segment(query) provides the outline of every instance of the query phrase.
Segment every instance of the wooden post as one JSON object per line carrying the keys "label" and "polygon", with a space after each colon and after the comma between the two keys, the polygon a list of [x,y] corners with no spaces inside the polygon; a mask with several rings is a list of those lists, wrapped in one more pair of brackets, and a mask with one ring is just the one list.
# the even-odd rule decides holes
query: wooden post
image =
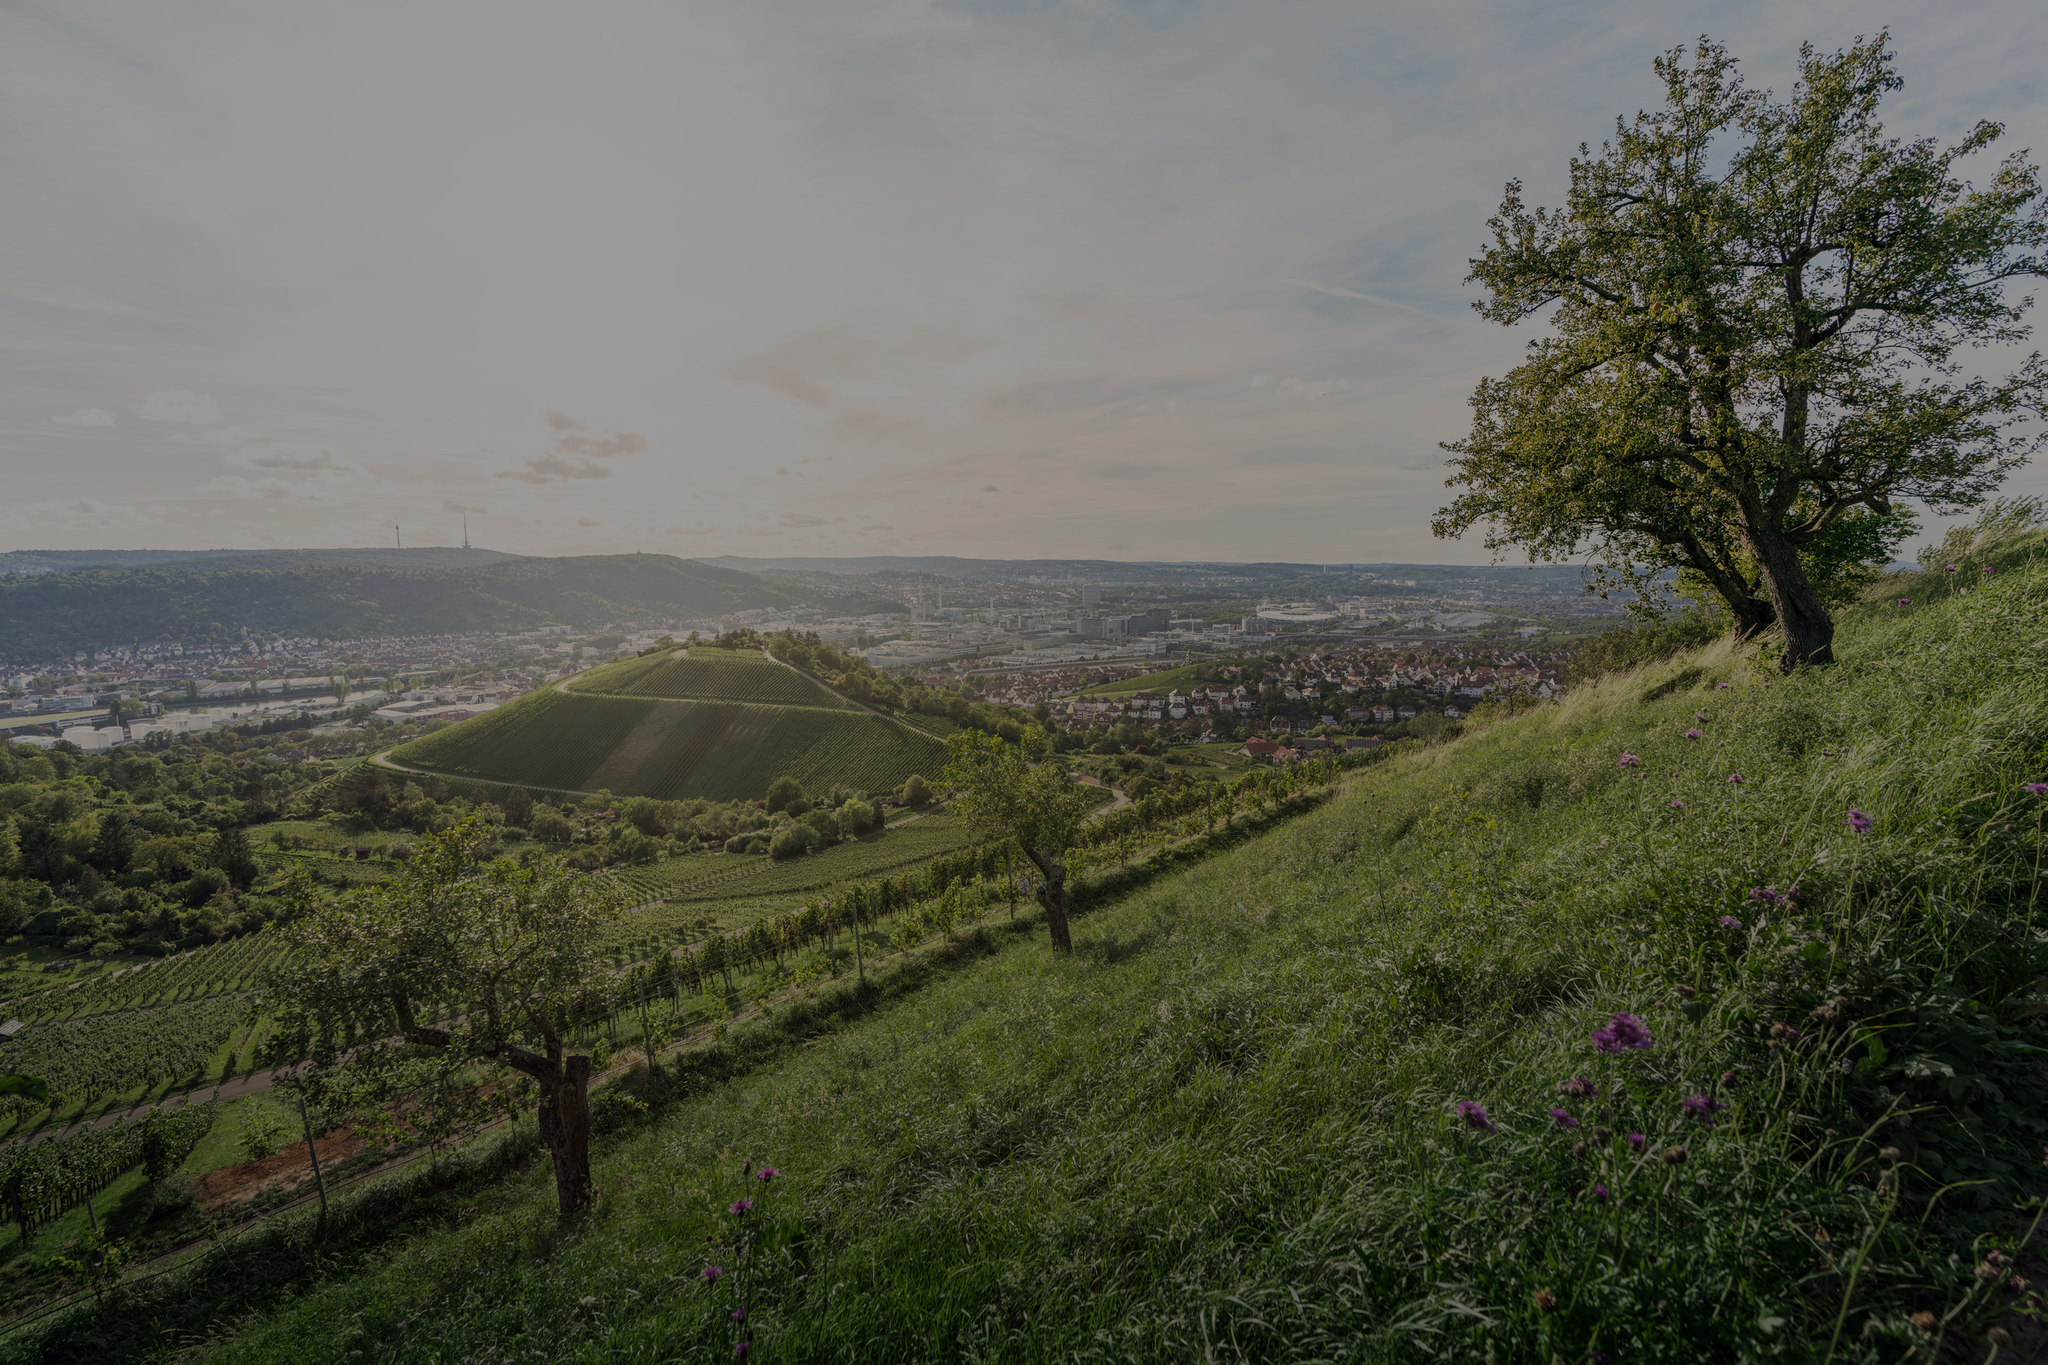
{"label": "wooden post", "polygon": [[310,1125],[310,1120],[303,1096],[297,1096],[297,1101],[302,1117],[302,1124],[308,1145],[309,1157],[321,1204],[321,1222],[324,1226],[328,1216],[328,1205],[323,1176],[319,1165],[315,1143],[315,1136]]}
{"label": "wooden post", "polygon": [[865,987],[864,959],[862,952],[860,925],[861,914],[865,897],[856,892],[853,899],[853,927],[856,950],[857,966],[861,987]]}

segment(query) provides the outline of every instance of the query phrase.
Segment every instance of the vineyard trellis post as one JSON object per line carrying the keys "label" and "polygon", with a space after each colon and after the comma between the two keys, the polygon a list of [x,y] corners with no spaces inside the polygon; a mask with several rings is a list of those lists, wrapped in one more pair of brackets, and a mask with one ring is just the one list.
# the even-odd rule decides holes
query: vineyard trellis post
{"label": "vineyard trellis post", "polygon": [[308,1147],[309,1158],[321,1206],[320,1225],[324,1228],[328,1220],[328,1201],[323,1176],[318,1159],[315,1136],[311,1127],[309,1114],[303,1095],[296,1096]]}

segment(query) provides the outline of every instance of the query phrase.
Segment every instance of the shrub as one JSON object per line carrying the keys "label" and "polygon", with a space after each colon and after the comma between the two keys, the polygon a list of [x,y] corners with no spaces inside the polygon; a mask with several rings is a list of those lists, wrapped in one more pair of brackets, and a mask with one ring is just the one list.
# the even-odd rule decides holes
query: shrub
{"label": "shrub", "polygon": [[808,852],[818,841],[818,834],[808,825],[792,823],[777,832],[768,847],[769,856],[777,860],[792,858]]}

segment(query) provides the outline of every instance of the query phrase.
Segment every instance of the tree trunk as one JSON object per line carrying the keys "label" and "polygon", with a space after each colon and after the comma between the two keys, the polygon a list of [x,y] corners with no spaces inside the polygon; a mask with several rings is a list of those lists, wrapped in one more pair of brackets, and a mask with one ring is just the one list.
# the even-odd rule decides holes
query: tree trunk
{"label": "tree trunk", "polygon": [[1776,531],[1748,532],[1747,537],[1786,640],[1781,669],[1788,674],[1800,666],[1832,664],[1833,620],[1807,578],[1795,547]]}
{"label": "tree trunk", "polygon": [[1073,951],[1068,922],[1065,882],[1066,871],[1062,863],[1030,851],[1028,855],[1041,875],[1035,890],[1035,897],[1045,912],[1051,935],[1052,946],[1055,952],[1066,953]]}
{"label": "tree trunk", "polygon": [[590,1114],[586,1098],[592,1060],[585,1054],[565,1057],[560,1073],[540,1078],[542,1090],[539,1112],[539,1129],[553,1160],[558,1193],[558,1213],[563,1219],[591,1204],[593,1195],[589,1156]]}

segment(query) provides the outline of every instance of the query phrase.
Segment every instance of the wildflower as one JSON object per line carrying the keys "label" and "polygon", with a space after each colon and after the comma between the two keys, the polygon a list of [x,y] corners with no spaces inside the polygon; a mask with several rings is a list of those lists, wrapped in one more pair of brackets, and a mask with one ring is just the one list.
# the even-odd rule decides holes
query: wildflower
{"label": "wildflower", "polygon": [[1459,1102],[1455,1107],[1456,1114],[1470,1126],[1490,1134],[1498,1131],[1495,1125],[1491,1120],[1483,1104],[1469,1100]]}
{"label": "wildflower", "polygon": [[1602,1126],[1596,1126],[1592,1131],[1593,1140],[1597,1143],[1603,1145],[1610,1144],[1613,1136],[1612,1130]]}
{"label": "wildflower", "polygon": [[1925,1333],[1931,1333],[1937,1327],[1939,1319],[1932,1311],[1922,1310],[1909,1315],[1908,1320],[1914,1328]]}
{"label": "wildflower", "polygon": [[1769,1031],[1773,1044],[1788,1044],[1796,1042],[1801,1035],[1799,1030],[1782,1022],[1774,1022]]}
{"label": "wildflower", "polygon": [[1784,896],[1774,888],[1768,887],[1752,887],[1748,893],[1750,898],[1762,900],[1769,903],[1778,903]]}
{"label": "wildflower", "polygon": [[750,1341],[742,1340],[735,1345],[734,1350],[735,1359],[745,1359],[749,1353],[750,1349]]}
{"label": "wildflower", "polygon": [[1744,927],[1742,921],[1732,916],[1725,915],[1720,917],[1717,922],[1720,927],[1727,929],[1740,930]]}
{"label": "wildflower", "polygon": [[1580,1076],[1558,1083],[1557,1088],[1558,1092],[1572,1098],[1595,1098],[1601,1093],[1596,1083],[1590,1079]]}
{"label": "wildflower", "polygon": [[729,1212],[736,1216],[744,1216],[752,1211],[754,1202],[750,1199],[742,1199],[733,1203],[729,1208]]}
{"label": "wildflower", "polygon": [[1545,1313],[1553,1313],[1558,1311],[1558,1303],[1554,1294],[1547,1289],[1537,1290],[1533,1297],[1533,1302],[1538,1309]]}
{"label": "wildflower", "polygon": [[1631,1132],[1626,1135],[1626,1140],[1633,1151],[1640,1152],[1644,1149],[1646,1142],[1645,1134]]}
{"label": "wildflower", "polygon": [[1624,769],[1635,766],[1641,762],[1639,758],[1631,753],[1624,752],[1619,759],[1617,766]]}
{"label": "wildflower", "polygon": [[2048,797],[2048,783],[2037,783],[2026,783],[2023,789],[2030,794],[2040,797]]}
{"label": "wildflower", "polygon": [[1606,1202],[1609,1196],[1608,1188],[1603,1184],[1596,1184],[1592,1190],[1592,1196],[1595,1202],[1602,1203]]}
{"label": "wildflower", "polygon": [[1681,1145],[1666,1150],[1662,1155],[1661,1159],[1666,1165],[1679,1166],[1684,1165],[1688,1158],[1687,1149]]}
{"label": "wildflower", "polygon": [[1852,831],[1860,834],[1869,831],[1874,823],[1871,817],[1858,809],[1852,808],[1848,813],[1847,819]]}
{"label": "wildflower", "polygon": [[780,1174],[777,1168],[764,1166],[757,1174],[757,1178],[765,1185],[770,1182]]}
{"label": "wildflower", "polygon": [[1897,601],[1897,605],[1901,607],[1905,607],[1910,605],[1910,598],[1906,597],[1900,597]]}
{"label": "wildflower", "polygon": [[1732,1070],[1723,1072],[1719,1080],[1722,1088],[1731,1090],[1737,1088],[1739,1080],[1738,1074]]}
{"label": "wildflower", "polygon": [[1700,711],[1695,713],[1693,720],[1700,722],[1704,722],[1707,718],[1704,712]]}
{"label": "wildflower", "polygon": [[736,1323],[744,1324],[747,1319],[747,1312],[745,1307],[742,1305],[734,1308],[732,1316]]}
{"label": "wildflower", "polygon": [[702,1277],[707,1284],[715,1284],[724,1272],[721,1267],[714,1265],[707,1265],[702,1272]]}
{"label": "wildflower", "polygon": [[1714,1115],[1725,1107],[1704,1093],[1696,1093],[1682,1101],[1681,1108],[1688,1117],[1697,1118],[1712,1126],[1715,1122]]}
{"label": "wildflower", "polygon": [[1616,1012],[1606,1026],[1593,1032],[1591,1040],[1599,1051],[1612,1054],[1630,1050],[1648,1050],[1654,1045],[1651,1036],[1639,1018],[1624,1012]]}
{"label": "wildflower", "polygon": [[1740,774],[1730,774],[1727,780],[1730,785],[1742,785],[1744,780]]}
{"label": "wildflower", "polygon": [[1562,1108],[1552,1107],[1549,1112],[1556,1127],[1567,1130],[1579,1128],[1579,1120]]}
{"label": "wildflower", "polygon": [[1683,732],[1686,738],[1697,740],[1703,737],[1703,731],[1697,728],[1689,728]]}
{"label": "wildflower", "polygon": [[1887,1147],[1880,1149],[1878,1156],[1880,1160],[1888,1162],[1896,1162],[1901,1154],[1900,1149],[1896,1147]]}
{"label": "wildflower", "polygon": [[1729,688],[1730,684],[1724,681],[1716,684],[1716,690],[1725,690]]}
{"label": "wildflower", "polygon": [[1993,568],[1986,566],[1981,569],[1981,574],[1988,576],[1993,574]]}
{"label": "wildflower", "polygon": [[1944,567],[1944,572],[1953,573],[1957,571],[1957,565],[1953,564],[1946,564]]}

